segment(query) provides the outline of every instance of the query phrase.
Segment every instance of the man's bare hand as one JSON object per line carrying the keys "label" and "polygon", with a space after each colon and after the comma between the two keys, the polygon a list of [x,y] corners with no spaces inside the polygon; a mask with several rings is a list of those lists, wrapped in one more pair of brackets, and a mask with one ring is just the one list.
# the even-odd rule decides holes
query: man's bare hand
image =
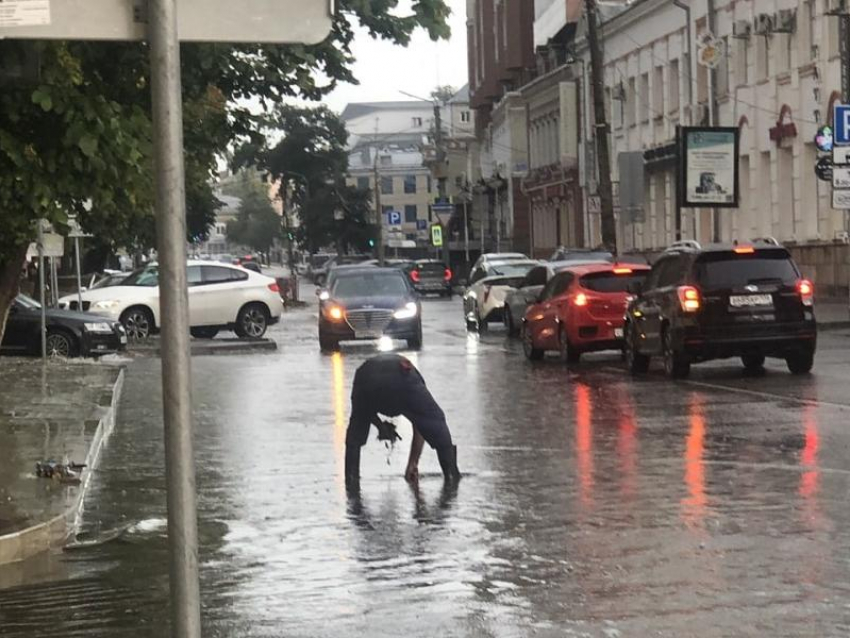
{"label": "man's bare hand", "polygon": [[411,483],[416,483],[419,479],[418,467],[415,465],[408,465],[405,472],[405,480]]}

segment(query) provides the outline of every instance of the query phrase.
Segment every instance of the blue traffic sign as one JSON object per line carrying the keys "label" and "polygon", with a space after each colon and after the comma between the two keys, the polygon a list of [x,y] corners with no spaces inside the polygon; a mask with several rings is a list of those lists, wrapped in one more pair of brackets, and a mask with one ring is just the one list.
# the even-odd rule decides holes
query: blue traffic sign
{"label": "blue traffic sign", "polygon": [[427,220],[417,220],[417,230],[427,230],[428,228],[428,224]]}
{"label": "blue traffic sign", "polygon": [[388,225],[392,226],[401,225],[402,221],[402,217],[401,212],[393,210],[387,212],[387,219]]}
{"label": "blue traffic sign", "polygon": [[836,145],[850,145],[850,105],[835,105],[834,116],[834,140]]}

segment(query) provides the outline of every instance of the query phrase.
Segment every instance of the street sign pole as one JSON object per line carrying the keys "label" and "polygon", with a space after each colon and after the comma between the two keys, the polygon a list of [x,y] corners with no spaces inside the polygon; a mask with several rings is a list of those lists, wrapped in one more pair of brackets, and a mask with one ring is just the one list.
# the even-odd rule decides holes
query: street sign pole
{"label": "street sign pole", "polygon": [[185,187],[180,58],[177,24],[177,0],[150,0],[148,7],[156,179],[157,244],[162,315],[169,319],[162,322],[161,333],[163,408],[164,417],[172,630],[172,635],[181,638],[201,638],[201,629],[195,477],[192,432],[191,377],[186,259]]}
{"label": "street sign pole", "polygon": [[46,358],[46,311],[45,288],[45,275],[44,271],[45,267],[44,248],[43,219],[37,219],[37,239],[39,287],[40,315],[40,333],[41,355],[43,362]]}

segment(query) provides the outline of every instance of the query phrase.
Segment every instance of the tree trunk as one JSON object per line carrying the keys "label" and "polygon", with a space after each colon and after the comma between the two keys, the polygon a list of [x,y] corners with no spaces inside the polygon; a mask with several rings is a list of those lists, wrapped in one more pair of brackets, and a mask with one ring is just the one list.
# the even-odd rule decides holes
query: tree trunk
{"label": "tree trunk", "polygon": [[13,247],[8,253],[0,253],[0,343],[2,343],[8,311],[19,290],[19,286],[22,269],[24,265],[29,244],[25,244]]}
{"label": "tree trunk", "polygon": [[586,0],[586,16],[588,27],[587,34],[591,60],[591,78],[595,125],[594,130],[597,152],[598,172],[598,191],[601,207],[601,226],[602,242],[606,249],[617,255],[616,224],[614,215],[609,142],[609,126],[606,118],[604,101],[603,56],[599,33],[596,0]]}

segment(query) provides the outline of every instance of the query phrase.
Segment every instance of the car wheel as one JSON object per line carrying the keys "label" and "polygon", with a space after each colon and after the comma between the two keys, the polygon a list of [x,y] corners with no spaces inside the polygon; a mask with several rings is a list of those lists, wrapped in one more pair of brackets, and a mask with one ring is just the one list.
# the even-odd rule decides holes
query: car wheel
{"label": "car wheel", "polygon": [[742,362],[744,367],[747,372],[759,372],[763,370],[765,361],[765,356],[757,353],[752,353],[750,354],[746,354],[741,357]]}
{"label": "car wheel", "polygon": [[237,316],[235,333],[241,338],[257,339],[262,338],[268,328],[269,320],[269,313],[267,309],[264,305],[257,303],[253,303],[245,306],[240,310]]}
{"label": "car wheel", "polygon": [[148,338],[152,334],[154,322],[152,314],[146,307],[136,306],[125,310],[120,317],[120,321],[124,327],[129,340],[134,341],[140,341]]}
{"label": "car wheel", "polygon": [[332,338],[326,336],[320,332],[319,337],[320,350],[323,352],[334,352],[339,350],[339,342]]}
{"label": "car wheel", "polygon": [[650,365],[650,357],[640,353],[637,349],[637,337],[635,328],[629,323],[626,330],[624,353],[626,362],[629,372],[633,375],[645,374],[648,370]]}
{"label": "car wheel", "polygon": [[475,312],[476,321],[475,322],[477,331],[480,333],[486,333],[488,330],[488,324],[486,319],[482,319],[479,312],[479,309],[476,304],[476,314]]}
{"label": "car wheel", "polygon": [[786,363],[790,372],[796,375],[801,375],[808,374],[812,369],[814,362],[814,352],[807,350],[795,352],[786,356]]}
{"label": "car wheel", "polygon": [[68,333],[62,330],[48,329],[46,337],[46,352],[48,357],[55,358],[68,358],[77,356],[78,350],[76,339]]}
{"label": "car wheel", "polygon": [[417,331],[417,336],[411,339],[407,339],[407,344],[409,349],[414,350],[421,350],[423,338],[422,333],[422,326],[420,321]]}
{"label": "car wheel", "polygon": [[560,358],[563,363],[571,364],[578,363],[580,359],[581,353],[575,349],[575,347],[570,344],[568,336],[563,326],[561,326],[559,330],[559,352]]}
{"label": "car wheel", "polygon": [[663,337],[664,361],[665,371],[670,378],[677,379],[684,379],[690,374],[690,362],[685,354],[675,349],[672,337],[672,332],[669,328],[664,330]]}
{"label": "car wheel", "polygon": [[526,325],[523,325],[522,331],[522,339],[524,355],[531,361],[537,361],[542,359],[544,355],[544,351],[535,347],[532,332]]}
{"label": "car wheel", "polygon": [[190,333],[192,337],[199,339],[212,339],[218,334],[219,330],[218,328],[205,326],[197,327],[190,328]]}

